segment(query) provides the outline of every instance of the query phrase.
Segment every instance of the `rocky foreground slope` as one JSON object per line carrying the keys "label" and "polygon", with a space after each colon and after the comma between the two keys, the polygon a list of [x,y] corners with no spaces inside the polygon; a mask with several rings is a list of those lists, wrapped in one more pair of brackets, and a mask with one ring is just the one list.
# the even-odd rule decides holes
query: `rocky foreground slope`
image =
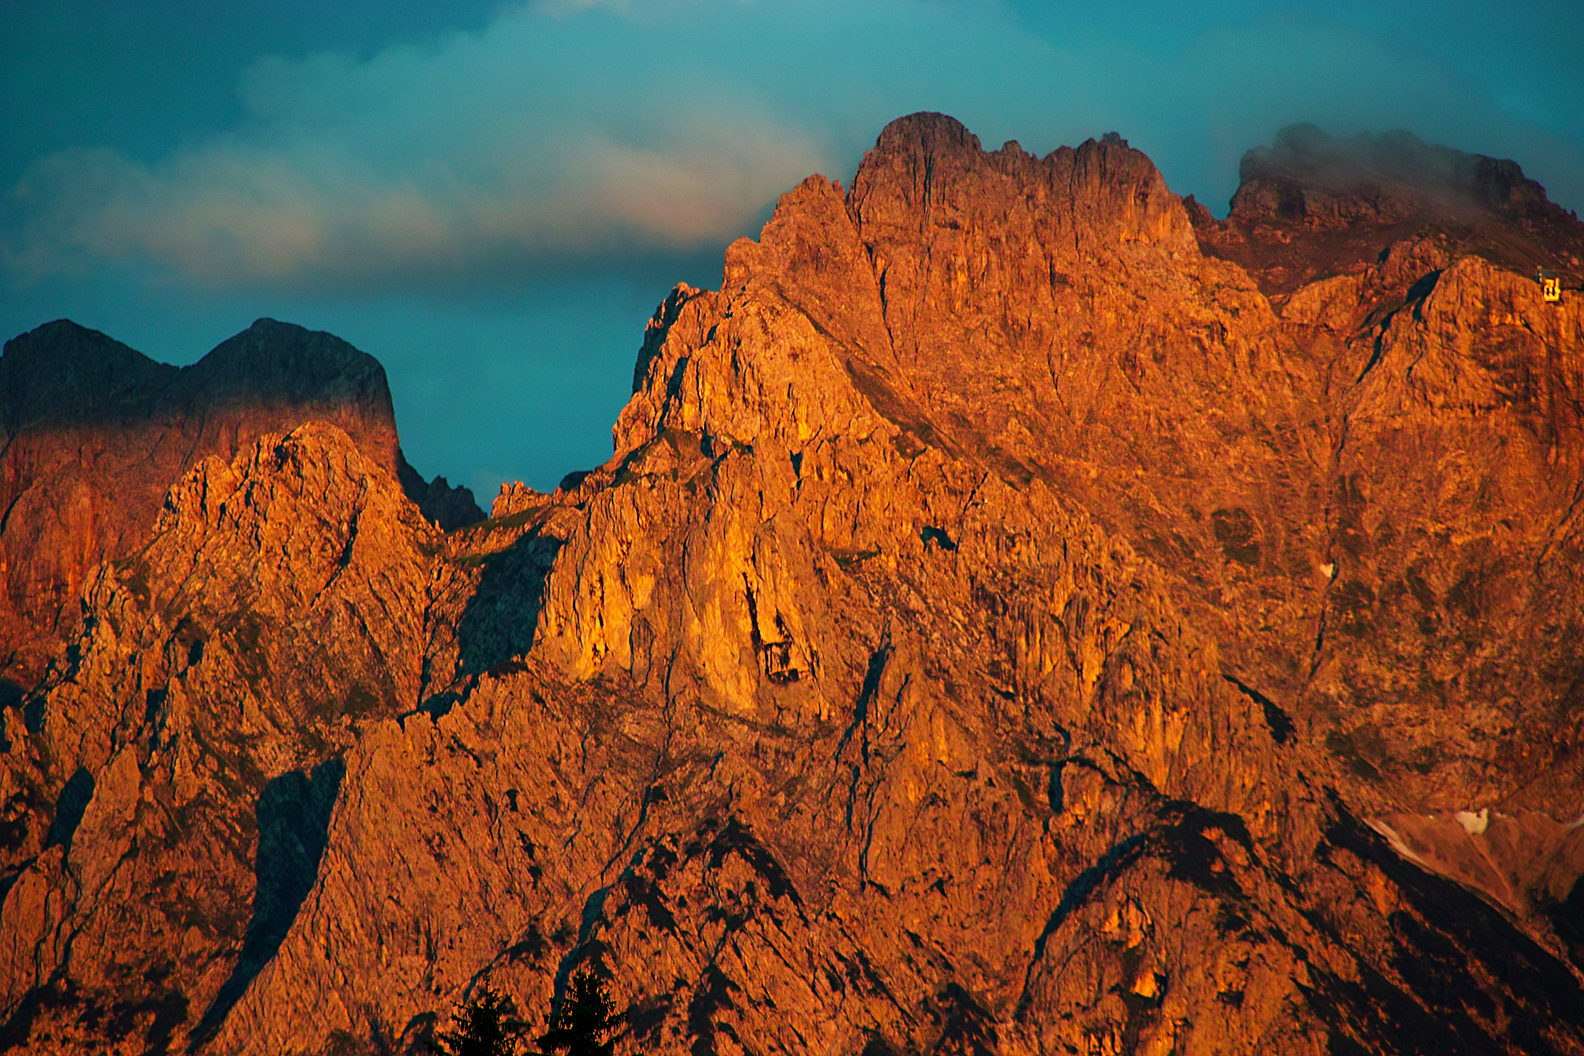
{"label": "rocky foreground slope", "polygon": [[[629,1019],[620,1050],[695,1053],[1573,1053],[1584,1051],[1584,866],[1580,609],[1584,308],[1571,290],[1558,305],[1479,238],[1504,232],[1568,261],[1579,226],[1553,209],[1514,218],[1457,182],[1397,181],[1421,221],[1402,230],[1357,217],[1373,168],[1326,180],[1324,222],[1248,194],[1223,223],[1174,197],[1148,159],[1113,137],[1035,159],[1012,144],[990,154],[950,118],[916,114],[886,128],[847,189],[815,176],[784,197],[760,239],[731,246],[720,292],[677,287],[650,324],[610,462],[548,496],[507,488],[488,522],[443,536],[405,497],[387,462],[336,425],[313,422],[195,462],[166,497],[146,541],[86,575],[81,631],[6,717],[0,973],[6,1047],[28,1052],[421,1053],[455,1002],[488,983],[542,1011],[579,967],[606,974]],[[1236,243],[1279,237],[1291,251],[1279,266]]]}

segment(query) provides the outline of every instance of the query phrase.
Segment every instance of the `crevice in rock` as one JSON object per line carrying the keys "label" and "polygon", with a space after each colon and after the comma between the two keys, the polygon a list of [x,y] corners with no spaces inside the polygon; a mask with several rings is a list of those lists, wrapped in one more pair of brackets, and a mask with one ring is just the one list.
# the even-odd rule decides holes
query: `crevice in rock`
{"label": "crevice in rock", "polygon": [[1120,875],[1144,850],[1147,834],[1139,833],[1122,840],[1105,852],[1099,859],[1070,882],[1035,943],[1033,956],[1026,972],[1023,992],[1019,1002],[1019,1015],[1027,1009],[1031,998],[1029,987],[1035,968],[1043,959],[1046,946],[1050,938],[1073,911],[1079,908],[1099,887]]}
{"label": "crevice in rock", "polygon": [[930,1049],[931,1054],[952,1054],[956,1056],[993,1056],[998,1051],[994,1016],[957,983],[950,982],[936,995],[931,1012],[941,1024],[941,1033]]}
{"label": "crevice in rock", "polygon": [[95,786],[94,779],[87,769],[79,767],[65,784],[57,799],[55,812],[46,837],[45,847],[62,846],[66,852],[70,853],[72,839],[94,794]]}
{"label": "crevice in rock", "polygon": [[1230,674],[1223,674],[1223,679],[1232,685],[1248,698],[1262,707],[1266,724],[1276,744],[1283,745],[1291,738],[1295,730],[1295,726],[1290,716],[1273,701],[1261,693]]}
{"label": "crevice in rock", "polygon": [[738,989],[715,964],[711,963],[705,969],[687,1009],[688,1032],[692,1037],[690,1049],[691,1056],[715,1056],[717,1051],[715,1036],[718,1025],[714,1018],[717,1013],[734,1007],[730,994]]}
{"label": "crevice in rock", "polygon": [[854,733],[861,729],[864,733],[861,745],[861,754],[866,763],[869,757],[867,731],[869,708],[878,692],[879,684],[893,651],[888,633],[870,657],[860,692],[853,709],[853,720],[838,742],[835,757],[840,758]]}
{"label": "crevice in rock", "polygon": [[1355,385],[1363,382],[1364,379],[1381,360],[1384,350],[1383,345],[1384,331],[1390,321],[1390,317],[1380,325],[1380,330],[1374,339],[1371,354],[1355,382]]}
{"label": "crevice in rock", "polygon": [[345,762],[338,757],[320,764],[309,774],[294,770],[269,781],[255,805],[258,834],[253,914],[244,937],[242,951],[231,974],[194,1030],[188,1051],[196,1051],[214,1036],[224,1019],[263,967],[275,956],[315,881],[326,844],[330,818],[345,772]]}
{"label": "crevice in rock", "polygon": [[1423,276],[1410,287],[1405,296],[1407,303],[1413,304],[1413,317],[1417,320],[1423,319],[1422,310],[1424,303],[1435,287],[1442,273],[1440,269],[1431,271]]}
{"label": "crevice in rock", "polygon": [[526,536],[509,549],[486,559],[477,588],[456,627],[462,673],[473,674],[488,671],[528,652],[532,648],[538,615],[543,604],[548,577],[564,541],[552,536]]}

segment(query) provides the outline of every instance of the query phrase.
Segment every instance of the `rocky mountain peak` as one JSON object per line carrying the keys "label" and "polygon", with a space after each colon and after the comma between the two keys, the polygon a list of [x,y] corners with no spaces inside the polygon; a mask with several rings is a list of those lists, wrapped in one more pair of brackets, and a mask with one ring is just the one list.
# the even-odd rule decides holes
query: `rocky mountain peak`
{"label": "rocky mountain peak", "polygon": [[[490,519],[443,537],[404,499],[376,450],[333,422],[286,427],[194,462],[163,495],[152,536],[81,573],[81,620],[49,655],[49,677],[0,708],[0,1043],[27,1052],[426,1054],[457,1003],[488,985],[545,1010],[576,971],[597,972],[627,1015],[617,1052],[1023,1054],[1214,1052],[1584,1054],[1584,733],[1584,503],[1584,312],[1571,290],[1555,304],[1495,249],[1556,244],[1569,228],[1551,213],[1462,228],[1427,213],[1215,223],[1171,193],[1150,161],[1114,135],[1035,158],[1013,143],[991,153],[948,117],[916,114],[886,129],[847,189],[816,175],[786,193],[760,237],[728,248],[720,291],[677,286],[649,322],[611,461],[547,494],[504,487]],[[99,482],[72,469],[89,514]]]}
{"label": "rocky mountain peak", "polygon": [[183,373],[182,396],[207,403],[230,402],[242,403],[337,404],[355,406],[372,419],[388,424],[394,436],[394,418],[385,371],[378,361],[334,335],[261,317],[247,329],[226,340]]}
{"label": "rocky mountain peak", "polygon": [[1233,215],[1252,217],[1270,214],[1321,224],[1373,219],[1387,223],[1436,206],[1449,210],[1475,207],[1517,218],[1567,219],[1569,214],[1548,200],[1543,187],[1524,176],[1518,163],[1426,144],[1409,132],[1400,130],[1375,136],[1363,133],[1350,139],[1337,138],[1308,123],[1282,128],[1271,147],[1254,148],[1245,154],[1240,165],[1240,187],[1232,202]]}
{"label": "rocky mountain peak", "polygon": [[8,436],[39,423],[96,418],[114,414],[139,413],[174,376],[178,368],[158,363],[101,333],[64,319],[45,324],[6,342],[0,360],[0,403]]}
{"label": "rocky mountain peak", "polygon": [[1541,266],[1564,274],[1568,286],[1584,286],[1584,227],[1573,214],[1549,201],[1542,185],[1526,177],[1517,163],[1424,143],[1406,130],[1339,139],[1308,123],[1281,129],[1272,145],[1247,151],[1240,165],[1240,184],[1225,222],[1216,222],[1207,210],[1190,199],[1189,208],[1206,251],[1237,261],[1273,293],[1284,293],[1312,279],[1365,268],[1391,244],[1411,235],[1442,240],[1452,254],[1469,251],[1522,274]]}
{"label": "rocky mountain peak", "polygon": [[1037,204],[1036,211],[1088,242],[1095,252],[1116,239],[1169,243],[1177,252],[1188,249],[1193,242],[1185,213],[1151,160],[1113,132],[1075,147],[1061,147],[1039,160],[1011,141],[994,153],[984,152],[977,137],[946,115],[922,112],[890,123],[864,159],[853,180],[849,203],[857,223],[879,228],[900,221],[903,212],[919,212],[936,227],[962,223],[961,212],[1005,208],[1008,193],[1021,193]]}
{"label": "rocky mountain peak", "polygon": [[937,157],[958,153],[980,153],[982,149],[978,137],[969,131],[962,123],[946,114],[935,112],[918,112],[894,120],[885,126],[877,138],[871,153],[879,157],[895,154],[911,156],[916,155],[932,160]]}
{"label": "rocky mountain peak", "polygon": [[424,514],[450,528],[483,518],[467,489],[450,487],[441,477],[427,482],[408,465],[400,449],[386,376],[378,361],[332,335],[262,318],[188,367],[163,365],[102,334],[61,319],[9,341],[0,360],[0,397],[9,443],[0,457],[5,466],[0,498],[8,512],[0,532],[0,658],[6,658],[7,675],[25,684],[41,674],[47,657],[77,625],[80,592],[98,562],[123,558],[143,547],[169,487],[206,457],[232,458],[260,436],[320,419],[338,427],[390,476],[399,480]]}

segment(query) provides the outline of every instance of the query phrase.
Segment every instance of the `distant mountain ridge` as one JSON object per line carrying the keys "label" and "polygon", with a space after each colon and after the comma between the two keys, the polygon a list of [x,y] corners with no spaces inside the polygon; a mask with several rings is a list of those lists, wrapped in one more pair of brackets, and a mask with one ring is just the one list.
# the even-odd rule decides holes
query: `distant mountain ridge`
{"label": "distant mountain ridge", "polygon": [[1584,226],[1573,213],[1549,201],[1542,185],[1526,177],[1518,163],[1426,144],[1407,131],[1338,139],[1308,123],[1281,129],[1272,146],[1250,149],[1240,163],[1240,183],[1225,221],[1217,221],[1190,196],[1185,202],[1205,250],[1246,267],[1267,291],[1281,295],[1320,277],[1368,266],[1387,244],[1407,237],[1436,238],[1511,270],[1529,274],[1541,266],[1561,274],[1570,288],[1584,288]]}
{"label": "distant mountain ridge", "polygon": [[449,528],[483,518],[467,489],[422,480],[401,455],[386,377],[377,361],[334,336],[263,318],[186,368],[159,363],[98,332],[61,319],[9,340],[0,359],[0,408],[6,439],[0,459],[0,582],[0,657],[8,657],[13,679],[26,683],[75,625],[78,593],[91,569],[100,561],[120,559],[142,547],[167,490],[197,462],[212,454],[231,459],[259,436],[318,419],[336,423],[372,459],[401,481],[425,515]]}

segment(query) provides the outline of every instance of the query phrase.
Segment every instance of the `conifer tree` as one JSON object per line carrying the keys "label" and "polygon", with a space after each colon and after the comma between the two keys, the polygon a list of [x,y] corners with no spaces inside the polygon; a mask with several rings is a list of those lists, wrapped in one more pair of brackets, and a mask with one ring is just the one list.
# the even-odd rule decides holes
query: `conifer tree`
{"label": "conifer tree", "polygon": [[436,1035],[440,1051],[448,1056],[515,1056],[519,1038],[528,1032],[528,1023],[520,1018],[514,1000],[509,996],[485,985],[480,994],[453,1013],[453,1023],[458,1029]]}
{"label": "conifer tree", "polygon": [[615,1039],[604,1040],[604,1036],[623,1021],[624,1015],[616,1012],[604,982],[589,972],[579,971],[574,975],[559,1007],[547,1020],[548,1032],[538,1039],[539,1046],[546,1054],[565,1050],[567,1056],[611,1056]]}

